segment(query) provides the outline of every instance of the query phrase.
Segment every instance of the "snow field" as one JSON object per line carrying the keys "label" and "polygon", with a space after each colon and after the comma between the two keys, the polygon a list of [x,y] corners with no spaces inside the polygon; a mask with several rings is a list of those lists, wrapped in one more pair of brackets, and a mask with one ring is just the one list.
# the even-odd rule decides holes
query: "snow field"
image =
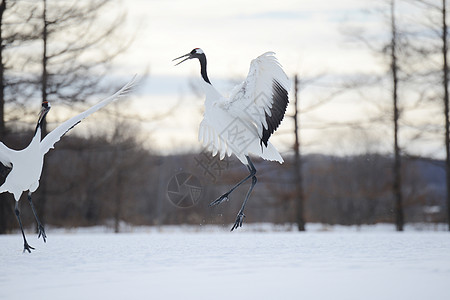
{"label": "snow field", "polygon": [[127,233],[123,234],[101,233],[65,233],[49,231],[47,244],[32,234],[28,234],[28,242],[37,249],[32,254],[22,253],[22,237],[17,234],[0,236],[0,299],[110,299],[132,299],[136,297],[147,299],[370,299],[450,299],[450,236],[448,232],[323,232],[289,233],[221,232]]}

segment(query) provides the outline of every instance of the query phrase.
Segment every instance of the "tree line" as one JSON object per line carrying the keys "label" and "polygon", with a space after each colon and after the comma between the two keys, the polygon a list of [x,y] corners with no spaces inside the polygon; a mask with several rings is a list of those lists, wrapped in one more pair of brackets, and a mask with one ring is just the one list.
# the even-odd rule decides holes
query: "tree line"
{"label": "tree line", "polygon": [[[391,151],[381,152],[388,156],[393,155],[390,170],[383,179],[389,176],[388,191],[391,196],[397,231],[402,231],[406,220],[408,190],[405,186],[408,174],[403,170],[410,168],[405,166],[406,162],[415,159],[421,160],[436,159],[434,152],[439,153],[445,152],[445,173],[437,172],[446,178],[446,191],[450,191],[450,133],[449,129],[448,58],[447,1],[407,0],[389,0],[378,3],[377,9],[366,12],[367,19],[381,19],[384,25],[375,32],[368,26],[343,26],[344,37],[353,42],[352,46],[363,47],[369,51],[378,62],[378,70],[369,72],[355,74],[353,79],[345,78],[342,83],[337,83],[342,93],[356,92],[362,100],[371,104],[373,109],[365,115],[365,119],[356,123],[324,123],[324,127],[340,126],[367,132],[377,131],[381,133],[377,143],[390,139]],[[439,211],[445,211],[450,231],[450,192],[445,192],[442,196],[446,201],[439,202]],[[301,209],[304,196],[297,192],[297,220],[300,225],[304,217]],[[440,139],[437,149],[431,146],[425,151],[417,148]],[[308,188],[304,181],[298,184]],[[297,163],[297,168],[301,167],[302,163]],[[369,148],[367,154],[372,152]],[[379,129],[384,127],[384,132]]]}
{"label": "tree line", "polygon": [[[238,188],[230,199],[219,207],[209,208],[209,204],[242,177],[243,170],[241,165],[234,157],[222,162],[218,157],[211,157],[208,152],[165,156],[158,155],[141,147],[141,141],[132,139],[123,124],[118,124],[118,129],[112,134],[95,135],[88,138],[74,135],[67,136],[59,142],[58,151],[54,151],[47,157],[47,208],[45,221],[48,225],[67,228],[87,226],[104,225],[119,231],[121,222],[131,225],[162,225],[166,224],[219,225],[227,227],[232,223],[246,193],[246,187]],[[395,222],[395,199],[392,190],[392,171],[393,157],[376,154],[366,154],[344,157],[321,155],[303,155],[304,194],[305,200],[303,208],[305,223],[358,225]],[[255,161],[259,176],[258,186],[248,204],[247,222],[267,222],[279,224],[296,224],[296,198],[295,157],[286,155],[284,165],[271,165],[262,160]],[[402,172],[405,221],[410,223],[425,222],[441,223],[446,221],[443,201],[445,193],[444,162],[424,159],[404,159]],[[196,179],[192,185],[195,190],[184,190],[181,182],[173,188],[173,179],[180,174],[188,174]],[[12,213],[14,201],[11,196],[5,202],[10,213],[6,215],[7,230],[17,229],[17,221]],[[21,201],[24,226],[35,226],[33,214],[25,201]],[[185,200],[178,201],[170,194],[174,191]],[[12,144],[19,135],[14,133],[7,141]],[[40,189],[34,193],[36,199],[40,199],[42,193]]]}

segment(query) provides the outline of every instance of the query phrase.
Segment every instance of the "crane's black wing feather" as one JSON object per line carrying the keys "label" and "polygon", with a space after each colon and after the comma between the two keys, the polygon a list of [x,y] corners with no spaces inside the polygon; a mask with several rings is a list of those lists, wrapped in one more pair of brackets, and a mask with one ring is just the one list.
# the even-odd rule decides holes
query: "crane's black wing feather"
{"label": "crane's black wing feather", "polygon": [[273,80],[272,89],[272,99],[273,101],[271,109],[270,108],[271,115],[265,113],[265,117],[268,127],[269,128],[263,128],[263,132],[260,141],[261,147],[263,143],[267,148],[268,141],[270,137],[280,124],[284,117],[289,100],[288,99],[288,91],[284,88],[281,85],[277,80]]}

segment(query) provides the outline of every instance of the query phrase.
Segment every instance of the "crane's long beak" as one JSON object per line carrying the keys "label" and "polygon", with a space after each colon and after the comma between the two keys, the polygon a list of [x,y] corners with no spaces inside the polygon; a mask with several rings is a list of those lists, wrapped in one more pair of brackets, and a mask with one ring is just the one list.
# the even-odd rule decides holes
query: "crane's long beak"
{"label": "crane's long beak", "polygon": [[190,53],[189,53],[187,54],[186,54],[172,60],[173,61],[186,57],[188,57],[174,65],[176,66],[187,60],[191,58]]}

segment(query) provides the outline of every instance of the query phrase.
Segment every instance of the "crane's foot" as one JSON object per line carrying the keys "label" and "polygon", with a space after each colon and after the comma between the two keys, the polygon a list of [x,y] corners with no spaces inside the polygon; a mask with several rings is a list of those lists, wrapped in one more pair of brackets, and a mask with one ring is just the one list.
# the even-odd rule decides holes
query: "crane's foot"
{"label": "crane's foot", "polygon": [[224,201],[228,201],[229,200],[228,195],[229,197],[229,193],[226,193],[224,194],[214,201],[209,204],[209,208],[210,207],[218,205]]}
{"label": "crane's foot", "polygon": [[47,238],[43,225],[39,224],[38,227],[38,239],[42,236],[44,242],[46,242],[46,238]]}
{"label": "crane's foot", "polygon": [[243,219],[245,218],[245,214],[244,216],[243,212],[239,212],[237,216],[236,220],[233,226],[230,231],[234,231],[232,230],[239,228],[237,227],[242,227]]}
{"label": "crane's foot", "polygon": [[24,244],[24,248],[23,253],[25,253],[25,251],[29,251],[27,252],[30,253],[32,252],[30,251],[36,249],[32,247],[25,241]]}

